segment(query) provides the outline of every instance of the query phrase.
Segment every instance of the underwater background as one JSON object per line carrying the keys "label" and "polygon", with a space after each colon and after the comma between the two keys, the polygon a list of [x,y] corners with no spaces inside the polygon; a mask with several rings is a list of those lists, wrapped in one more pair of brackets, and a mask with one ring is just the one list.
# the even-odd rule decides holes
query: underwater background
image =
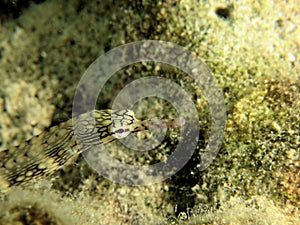
{"label": "underwater background", "polygon": [[[162,40],[176,43],[196,53],[209,68],[222,89],[226,106],[227,117],[224,141],[216,158],[206,170],[199,172],[198,167],[209,131],[210,117],[205,99],[190,79],[174,69],[149,63],[138,63],[121,71],[106,84],[99,96],[97,107],[103,109],[110,108],[113,100],[124,85],[137,78],[147,76],[163,76],[172,79],[190,94],[197,108],[201,133],[196,151],[185,167],[170,179],[150,186],[128,186],[109,181],[91,169],[82,156],[74,164],[66,166],[54,174],[25,187],[14,187],[0,196],[0,225],[27,224],[190,224],[300,224],[300,75],[300,9],[298,1],[230,1],[166,0],[162,1],[66,0],[24,1],[2,0],[0,4],[0,137],[1,149],[6,149],[19,144],[57,124],[71,118],[73,98],[80,78],[91,63],[101,55],[117,46],[139,40]],[[155,152],[136,155],[131,153],[119,143],[112,143],[110,147],[112,153],[128,163],[149,164],[162,160],[174,150],[178,134],[172,130]],[[135,107],[137,117],[165,116],[171,111],[170,106],[155,97]]]}

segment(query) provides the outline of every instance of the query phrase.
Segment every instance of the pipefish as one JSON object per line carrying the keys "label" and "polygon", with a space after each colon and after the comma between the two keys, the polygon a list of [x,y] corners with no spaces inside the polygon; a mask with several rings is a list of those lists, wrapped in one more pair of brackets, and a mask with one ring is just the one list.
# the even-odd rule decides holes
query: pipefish
{"label": "pipefish", "polygon": [[[12,186],[26,185],[36,179],[51,175],[64,166],[70,164],[76,160],[80,153],[89,150],[90,146],[101,144],[106,144],[118,139],[123,138],[132,133],[148,130],[152,124],[151,120],[140,120],[136,119],[133,111],[127,110],[114,111],[110,110],[94,110],[84,113],[49,129],[17,146],[12,147],[4,150],[0,150],[0,192],[6,192]],[[181,126],[182,119],[176,119],[164,121],[168,128],[175,128]],[[156,126],[160,126],[158,123]]]}

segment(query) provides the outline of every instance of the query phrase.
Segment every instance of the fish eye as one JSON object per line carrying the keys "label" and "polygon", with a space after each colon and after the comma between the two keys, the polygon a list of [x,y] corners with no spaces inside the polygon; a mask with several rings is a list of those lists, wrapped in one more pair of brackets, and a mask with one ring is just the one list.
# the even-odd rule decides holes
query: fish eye
{"label": "fish eye", "polygon": [[130,134],[130,130],[127,128],[121,127],[117,127],[119,128],[112,128],[112,136],[117,137],[115,138],[120,139],[124,138]]}

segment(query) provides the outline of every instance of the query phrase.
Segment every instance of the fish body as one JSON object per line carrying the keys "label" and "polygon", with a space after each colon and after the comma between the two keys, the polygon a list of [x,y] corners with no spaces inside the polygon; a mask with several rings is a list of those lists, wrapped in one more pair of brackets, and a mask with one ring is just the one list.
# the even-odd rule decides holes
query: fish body
{"label": "fish body", "polygon": [[[56,126],[51,127],[48,131],[43,132],[19,145],[0,151],[0,190],[3,192],[11,186],[23,185],[28,183],[37,178],[46,176],[54,173],[62,167],[75,161],[81,152],[87,150],[88,146],[95,143],[105,144],[111,142],[124,133],[128,134],[136,129],[143,129],[139,120],[135,119],[134,114],[131,110],[123,110],[115,112],[111,110],[93,110],[73,118]],[[92,139],[93,135],[97,138]],[[118,135],[114,134],[118,131]],[[78,140],[75,139],[76,135]]]}
{"label": "fish body", "polygon": [[[0,150],[0,192],[5,192],[12,186],[26,185],[36,179],[50,175],[57,171],[62,167],[75,161],[81,152],[89,150],[90,147],[101,144],[106,144],[115,140],[126,137],[129,134],[149,129],[152,125],[150,120],[146,120],[142,121],[135,118],[133,110],[122,110],[118,111],[108,110],[93,110],[86,113],[82,114],[49,129],[17,146],[12,147],[4,150]],[[168,127],[177,127],[177,123],[168,120],[166,123]],[[160,127],[157,123],[155,127]]]}

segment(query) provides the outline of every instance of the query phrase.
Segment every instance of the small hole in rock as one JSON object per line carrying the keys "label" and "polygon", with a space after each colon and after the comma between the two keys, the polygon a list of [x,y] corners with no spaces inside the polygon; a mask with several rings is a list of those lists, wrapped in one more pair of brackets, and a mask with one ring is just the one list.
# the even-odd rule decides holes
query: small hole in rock
{"label": "small hole in rock", "polygon": [[229,19],[231,15],[229,14],[231,14],[231,10],[228,8],[223,7],[219,7],[217,8],[216,8],[215,12],[217,15],[219,17],[223,19]]}

